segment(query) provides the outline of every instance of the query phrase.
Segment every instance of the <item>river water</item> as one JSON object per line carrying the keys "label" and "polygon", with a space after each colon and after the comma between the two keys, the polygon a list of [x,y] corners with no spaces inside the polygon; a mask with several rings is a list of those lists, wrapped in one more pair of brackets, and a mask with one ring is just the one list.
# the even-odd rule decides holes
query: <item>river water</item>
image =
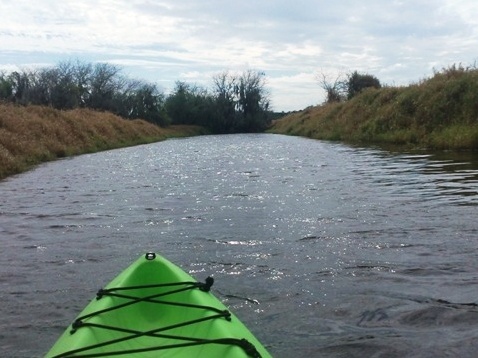
{"label": "river water", "polygon": [[200,280],[212,274],[216,280],[212,290],[236,313],[276,357],[474,357],[478,351],[478,157],[472,154],[401,153],[270,134],[194,137],[81,156],[49,163],[0,183],[0,349],[2,357],[41,357],[97,291],[140,255],[148,251],[158,251]]}

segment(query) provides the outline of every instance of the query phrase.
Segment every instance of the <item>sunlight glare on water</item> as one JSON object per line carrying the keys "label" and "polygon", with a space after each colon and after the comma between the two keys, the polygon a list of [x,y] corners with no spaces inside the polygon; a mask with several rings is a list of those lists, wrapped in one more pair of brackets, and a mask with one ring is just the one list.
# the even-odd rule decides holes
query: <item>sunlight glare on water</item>
{"label": "sunlight glare on water", "polygon": [[140,255],[148,251],[158,251],[200,280],[215,275],[214,293],[236,313],[276,357],[307,356],[340,357],[392,356],[399,357],[450,356],[471,357],[478,349],[477,255],[478,159],[474,153],[402,153],[269,134],[196,137],[86,155],[42,165],[32,171],[0,182],[0,241],[0,296],[1,300],[0,347],[5,357],[41,357],[97,291]]}

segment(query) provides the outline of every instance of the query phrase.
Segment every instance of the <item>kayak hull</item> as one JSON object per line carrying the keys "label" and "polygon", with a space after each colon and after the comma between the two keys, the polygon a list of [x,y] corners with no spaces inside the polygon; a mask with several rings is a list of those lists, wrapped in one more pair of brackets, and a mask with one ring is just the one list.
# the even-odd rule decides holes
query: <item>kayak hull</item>
{"label": "kayak hull", "polygon": [[205,283],[199,283],[184,271],[160,255],[149,253],[140,258],[115,278],[87,305],[74,322],[63,334],[45,357],[98,357],[103,356],[168,357],[271,357],[266,349],[235,315],[228,310],[209,290],[213,280],[209,277]]}

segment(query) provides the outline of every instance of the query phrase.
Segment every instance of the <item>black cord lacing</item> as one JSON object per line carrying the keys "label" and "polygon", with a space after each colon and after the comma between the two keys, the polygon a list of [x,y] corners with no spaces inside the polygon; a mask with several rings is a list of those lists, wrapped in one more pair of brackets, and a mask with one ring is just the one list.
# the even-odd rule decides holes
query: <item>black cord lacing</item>
{"label": "black cord lacing", "polygon": [[247,355],[252,358],[261,358],[261,355],[251,343],[245,339],[221,338],[222,339],[204,340],[198,340],[197,342],[183,343],[160,346],[142,348],[127,350],[88,354],[76,354],[78,351],[72,351],[53,357],[56,358],[75,358],[79,357],[84,358],[103,357],[110,356],[129,355],[133,354],[177,348],[181,348],[199,345],[213,344],[234,345],[242,348]]}
{"label": "black cord lacing", "polygon": [[[155,302],[154,298],[162,297],[185,291],[196,288],[198,288],[206,292],[208,292],[213,283],[213,279],[208,276],[206,283],[196,282],[181,282],[140,286],[122,287],[104,289],[100,289],[97,294],[97,299],[100,299],[104,296],[116,296],[112,292],[118,291],[131,290],[168,287],[183,285],[186,285],[186,287],[144,297],[122,296],[125,298],[130,298],[131,300],[127,302],[88,314],[77,318],[76,321],[82,321],[85,319],[104,313],[119,309],[141,302]],[[206,309],[217,310],[213,307],[199,306],[202,308]],[[71,333],[75,333],[75,323],[73,323],[73,329]],[[188,307],[192,307],[195,305],[186,304],[182,304]],[[161,303],[162,301],[156,302]]]}
{"label": "black cord lacing", "polygon": [[[221,318],[231,321],[231,313],[227,310],[222,310],[211,306],[199,305],[187,303],[158,300],[158,298],[197,288],[205,292],[209,291],[214,282],[213,277],[208,277],[204,283],[198,282],[182,282],[148,285],[100,289],[97,294],[98,300],[105,296],[117,297],[130,300],[131,301],[111,307],[93,312],[79,317],[73,322],[70,334],[74,334],[79,329],[83,327],[88,327],[111,330],[129,334],[124,337],[111,340],[95,344],[63,353],[53,358],[80,357],[100,357],[131,354],[152,351],[186,347],[190,346],[212,344],[234,345],[241,348],[252,358],[260,358],[261,356],[253,344],[245,339],[228,338],[212,339],[208,339],[170,335],[159,333],[165,331],[206,321]],[[140,302],[146,302],[185,307],[187,308],[209,310],[216,313],[215,314],[201,318],[171,325],[144,332],[117,327],[87,322],[85,320],[92,317],[108,312],[126,307]],[[120,351],[114,351],[99,353],[83,353],[95,349],[137,338],[142,336],[146,336],[169,339],[174,339],[185,342],[173,344]],[[144,297],[132,296],[116,292],[130,290],[170,287],[176,287],[179,286],[186,286],[184,287]]]}

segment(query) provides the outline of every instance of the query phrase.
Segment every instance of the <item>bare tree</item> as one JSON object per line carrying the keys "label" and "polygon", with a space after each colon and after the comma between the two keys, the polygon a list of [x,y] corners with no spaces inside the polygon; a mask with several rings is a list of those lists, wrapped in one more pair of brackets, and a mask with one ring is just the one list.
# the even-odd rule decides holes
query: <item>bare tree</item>
{"label": "bare tree", "polygon": [[238,79],[238,83],[235,88],[235,93],[237,97],[237,110],[242,118],[242,126],[244,131],[249,132],[254,132],[264,130],[270,123],[268,115],[269,105],[268,93],[265,87],[265,73],[249,70],[242,73],[242,74]]}
{"label": "bare tree", "polygon": [[93,73],[93,67],[91,63],[83,63],[77,60],[74,68],[74,79],[76,84],[77,90],[77,96],[78,94],[77,102],[80,107],[86,107],[88,99],[91,89],[90,83]]}
{"label": "bare tree", "polygon": [[329,79],[329,76],[322,72],[316,76],[320,86],[325,90],[326,94],[326,98],[325,102],[328,103],[341,102],[347,98],[346,90],[347,82],[341,74],[338,74],[333,81]]}
{"label": "bare tree", "polygon": [[216,96],[216,110],[215,123],[213,125],[215,131],[220,132],[234,132],[235,120],[236,114],[235,110],[236,106],[235,89],[237,80],[236,76],[232,75],[227,71],[218,74],[213,77],[213,81],[214,87],[213,91]]}
{"label": "bare tree", "polygon": [[94,109],[107,110],[115,112],[115,108],[114,97],[117,92],[123,85],[119,80],[119,74],[121,70],[120,68],[114,65],[106,63],[99,63],[94,66],[89,83],[90,87],[89,97],[87,101],[87,106]]}

